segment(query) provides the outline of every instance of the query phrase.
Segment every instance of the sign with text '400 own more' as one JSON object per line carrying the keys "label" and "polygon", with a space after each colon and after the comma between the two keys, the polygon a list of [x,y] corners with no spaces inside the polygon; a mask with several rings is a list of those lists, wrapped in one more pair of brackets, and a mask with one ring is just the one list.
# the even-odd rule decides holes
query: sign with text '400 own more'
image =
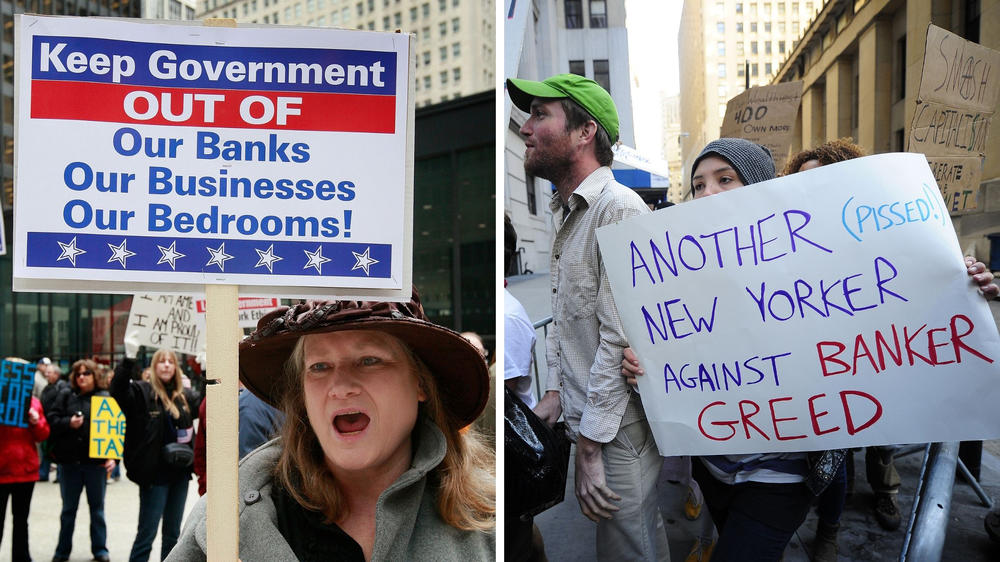
{"label": "sign with text '400 own more'", "polygon": [[16,290],[96,292],[203,292],[205,284],[230,284],[260,295],[366,297],[405,300],[411,291],[413,113],[409,35],[313,28],[263,27],[228,28],[109,19],[17,15],[17,57],[14,286]]}
{"label": "sign with text '400 own more'", "polygon": [[744,187],[598,229],[601,252],[625,331],[647,374],[638,380],[645,411],[662,455],[787,452],[885,444],[990,439],[1000,437],[1000,338],[988,306],[969,277],[948,212],[925,158],[919,154],[884,154],[839,163]]}

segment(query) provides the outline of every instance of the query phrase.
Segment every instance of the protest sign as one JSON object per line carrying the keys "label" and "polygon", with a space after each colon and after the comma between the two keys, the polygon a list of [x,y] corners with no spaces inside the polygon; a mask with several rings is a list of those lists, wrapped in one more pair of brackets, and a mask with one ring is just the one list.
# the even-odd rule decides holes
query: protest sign
{"label": "protest sign", "polygon": [[600,249],[628,339],[646,371],[638,380],[645,411],[662,455],[731,454],[812,450],[896,443],[990,439],[1000,436],[996,404],[1000,403],[1000,337],[986,303],[970,279],[949,216],[922,154],[883,154],[830,165],[700,199],[598,229]]}
{"label": "protest sign", "polygon": [[411,294],[412,168],[412,108],[409,35],[320,28],[259,27],[231,28],[127,20],[17,15],[16,153],[14,286],[16,290],[107,292],[204,292],[204,284],[239,285],[253,293],[286,296],[374,296],[406,300]]}
{"label": "protest sign", "polygon": [[[256,328],[258,322],[263,316],[279,307],[279,299],[275,298],[240,297],[238,301],[238,323],[241,328]],[[196,309],[199,314],[206,314],[206,300],[196,300]]]}
{"label": "protest sign", "polygon": [[793,81],[768,86],[752,87],[729,100],[720,132],[721,137],[741,138],[749,140],[768,148],[775,162],[776,169],[782,169],[788,157],[790,143],[793,137],[802,94],[802,81]]}
{"label": "protest sign", "polygon": [[950,213],[961,213],[977,209],[979,188],[982,172],[981,160],[985,155],[992,116],[996,110],[1000,87],[1000,78],[996,69],[1000,66],[1000,52],[970,41],[936,26],[928,25],[922,71],[917,97],[917,103],[909,129],[907,150],[926,154],[937,177],[945,177],[938,183]]}
{"label": "protest sign", "polygon": [[27,413],[30,407],[31,396],[36,368],[35,364],[6,360],[0,361],[0,425],[19,427],[27,427]]}
{"label": "protest sign", "polygon": [[194,298],[188,295],[144,294],[136,294],[133,299],[126,330],[126,337],[137,337],[139,345],[157,349],[163,348],[186,354],[197,355],[205,351],[206,342],[205,315],[196,311]]}
{"label": "protest sign", "polygon": [[124,446],[124,438],[126,426],[126,420],[115,399],[108,396],[91,396],[91,406],[89,458],[121,459]]}

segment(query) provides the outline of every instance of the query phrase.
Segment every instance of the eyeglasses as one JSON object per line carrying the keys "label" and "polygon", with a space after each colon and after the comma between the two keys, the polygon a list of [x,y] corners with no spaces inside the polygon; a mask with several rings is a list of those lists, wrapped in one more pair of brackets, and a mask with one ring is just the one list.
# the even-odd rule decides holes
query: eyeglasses
{"label": "eyeglasses", "polygon": [[77,377],[84,376],[92,376],[95,374],[94,371],[88,369],[88,370],[81,371],[77,373]]}

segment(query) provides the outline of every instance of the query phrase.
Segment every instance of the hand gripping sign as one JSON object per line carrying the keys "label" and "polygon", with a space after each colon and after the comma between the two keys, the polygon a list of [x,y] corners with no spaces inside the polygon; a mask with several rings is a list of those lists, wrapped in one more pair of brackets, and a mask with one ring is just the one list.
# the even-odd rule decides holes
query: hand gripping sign
{"label": "hand gripping sign", "polygon": [[812,450],[896,443],[990,439],[1000,436],[996,406],[1000,397],[1000,339],[989,308],[969,278],[948,213],[923,155],[883,154],[827,166],[735,190],[610,225],[598,231],[601,252],[628,339],[646,372],[638,381],[646,413],[662,455],[732,454]]}
{"label": "hand gripping sign", "polygon": [[206,283],[253,287],[253,293],[284,296],[328,294],[408,298],[410,289],[410,238],[412,214],[412,110],[408,35],[311,28],[225,28],[89,18],[57,18],[19,15],[17,19],[16,178],[15,288],[21,290],[82,290],[78,280],[90,280],[85,289],[98,292],[201,291]]}

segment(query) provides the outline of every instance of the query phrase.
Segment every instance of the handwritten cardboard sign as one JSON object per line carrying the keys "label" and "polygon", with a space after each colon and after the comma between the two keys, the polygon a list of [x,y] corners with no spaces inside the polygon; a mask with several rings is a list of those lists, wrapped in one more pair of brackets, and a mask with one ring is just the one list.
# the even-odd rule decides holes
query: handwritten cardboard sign
{"label": "handwritten cardboard sign", "polygon": [[795,126],[802,95],[802,81],[793,81],[768,86],[752,87],[729,100],[720,133],[720,137],[743,138],[764,146],[769,149],[775,162],[776,169],[781,169],[787,160],[791,141],[795,132]]}
{"label": "handwritten cardboard sign", "polygon": [[15,290],[95,292],[203,292],[205,284],[239,285],[252,293],[288,297],[332,294],[407,299],[411,290],[413,134],[409,35],[324,28],[230,28],[131,20],[17,15],[16,89]]}
{"label": "handwritten cardboard sign", "polygon": [[1,360],[0,365],[0,425],[18,427],[27,427],[27,413],[30,407],[31,396],[36,368],[36,364],[24,363],[19,361]]}
{"label": "handwritten cardboard sign", "polygon": [[969,41],[934,25],[928,25],[924,59],[915,109],[908,136],[908,151],[926,154],[939,181],[943,197],[951,213],[960,213],[978,209],[979,186],[982,174],[981,161],[985,154],[991,123],[1000,95],[1000,52]]}
{"label": "handwritten cardboard sign", "polygon": [[155,349],[164,348],[187,354],[196,355],[205,351],[206,338],[205,315],[196,311],[194,297],[187,295],[149,294],[136,294],[133,299],[126,330],[126,334],[138,333],[139,345]]}
{"label": "handwritten cardboard sign", "polygon": [[701,199],[598,229],[600,248],[630,345],[635,349],[647,374],[638,379],[645,410],[662,455],[730,454],[827,449],[893,443],[990,439],[1000,436],[1000,360],[1000,337],[987,305],[968,276],[949,215],[922,154],[884,154],[831,165]]}
{"label": "handwritten cardboard sign", "polygon": [[89,458],[121,459],[123,451],[126,420],[117,403],[113,398],[105,396],[92,396],[91,401],[91,406]]}

